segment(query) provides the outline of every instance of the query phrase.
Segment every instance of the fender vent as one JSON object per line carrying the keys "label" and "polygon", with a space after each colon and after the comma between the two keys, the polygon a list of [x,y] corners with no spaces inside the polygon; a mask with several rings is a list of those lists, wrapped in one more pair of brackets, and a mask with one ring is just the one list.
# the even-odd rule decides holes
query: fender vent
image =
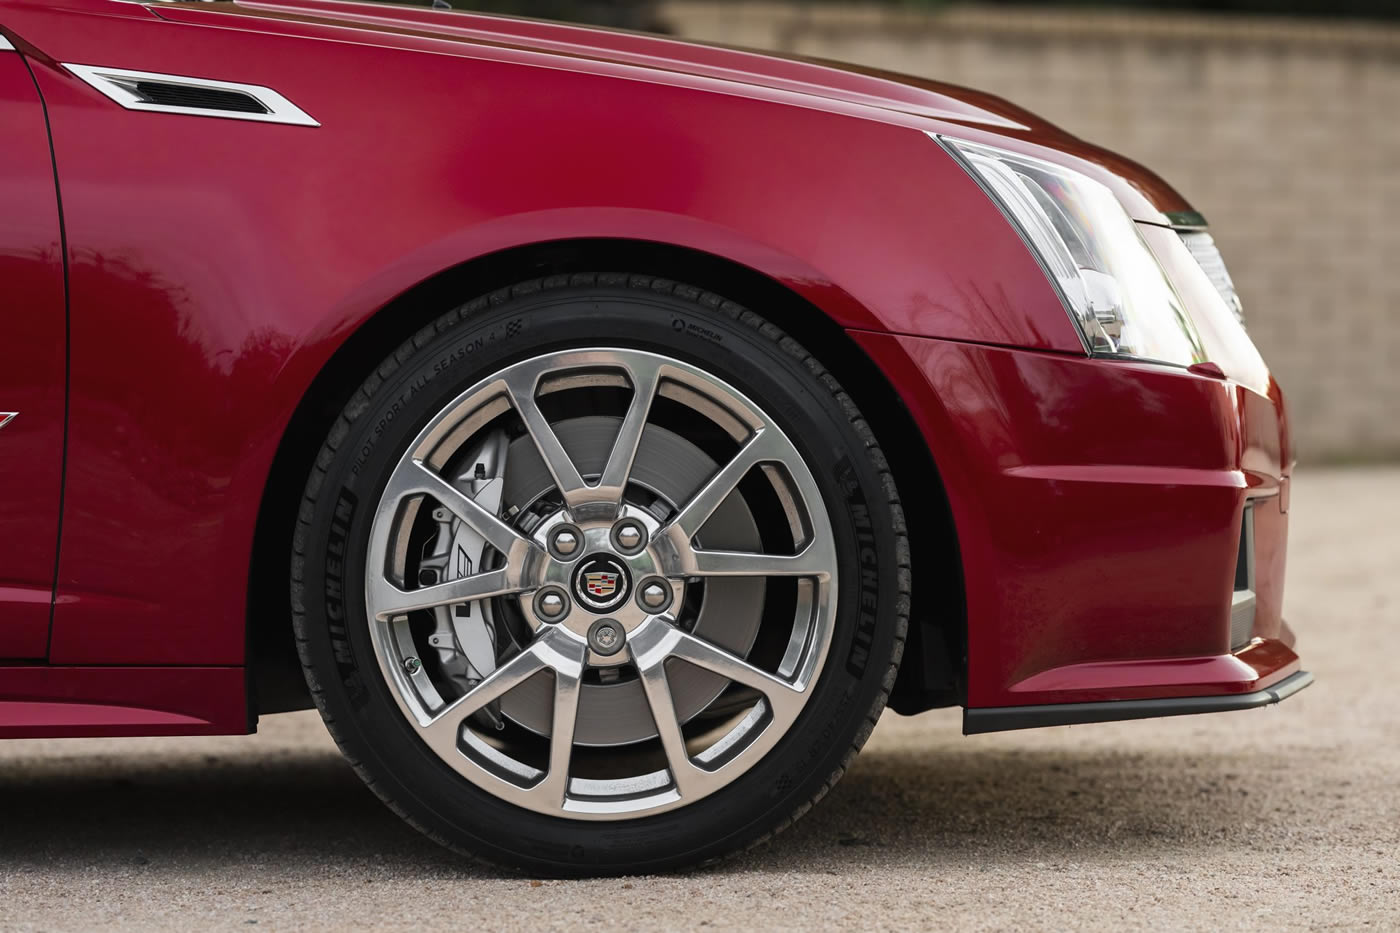
{"label": "fender vent", "polygon": [[63,64],[64,68],[107,97],[127,109],[196,116],[214,117],[315,127],[321,125],[281,94],[267,87],[208,79],[85,65]]}
{"label": "fender vent", "polygon": [[185,108],[243,113],[265,114],[269,112],[268,108],[250,95],[240,92],[151,81],[116,82],[141,98],[143,102],[169,107]]}

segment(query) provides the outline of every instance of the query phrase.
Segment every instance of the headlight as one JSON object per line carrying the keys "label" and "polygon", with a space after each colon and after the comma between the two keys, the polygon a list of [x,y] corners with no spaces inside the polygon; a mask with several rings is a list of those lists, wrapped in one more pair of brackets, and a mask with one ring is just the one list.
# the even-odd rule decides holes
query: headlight
{"label": "headlight", "polygon": [[1184,230],[1179,233],[1179,237],[1210,280],[1237,321],[1243,326],[1244,318],[1241,301],[1236,290],[1232,279],[1211,234],[1203,230]]}
{"label": "headlight", "polygon": [[981,184],[1025,238],[1058,291],[1092,354],[1128,357],[1187,366],[1207,360],[1199,335],[1180,299],[1130,217],[1108,187],[1076,171],[1035,158],[985,145],[934,135]]}

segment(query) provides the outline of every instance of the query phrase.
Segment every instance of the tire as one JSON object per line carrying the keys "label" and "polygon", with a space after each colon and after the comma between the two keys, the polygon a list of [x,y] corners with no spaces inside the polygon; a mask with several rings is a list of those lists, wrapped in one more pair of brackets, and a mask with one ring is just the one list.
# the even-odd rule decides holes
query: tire
{"label": "tire", "polygon": [[[705,863],[763,842],[807,812],[838,780],[870,733],[893,685],[907,628],[910,580],[904,520],[887,462],[852,399],[810,353],[760,316],[701,289],[643,276],[588,274],[534,280],[473,300],[417,332],[375,368],[334,423],[308,478],[292,545],[291,598],[298,648],[312,695],[334,739],[365,782],[411,825],[460,854],[546,876],[652,873]],[[459,501],[414,493],[415,459],[443,424],[500,454],[502,497],[544,452],[515,406],[463,400],[489,397],[496,374],[543,371],[524,398],[542,413],[557,383],[561,405],[620,406],[617,417],[554,412],[550,428],[581,465],[584,427],[625,423],[649,364],[675,376],[650,406],[647,423],[614,514],[637,514],[646,550],[634,559],[613,554],[623,524],[577,521],[584,546],[616,561],[558,557],[568,518],[602,513],[562,480],[509,519],[515,539]],[[782,542],[813,576],[693,576],[690,571],[717,566],[684,516],[693,515],[709,537]],[[696,504],[702,484],[673,503],[654,491],[688,470],[713,474],[731,443],[740,449],[761,434],[784,453],[753,471],[709,514]],[[444,536],[479,527],[499,535],[460,576],[431,568]],[[432,599],[465,581],[497,581],[509,593],[466,605],[403,610],[436,578]],[[732,591],[742,596],[725,618],[757,618],[744,632],[715,628],[727,654],[711,652],[699,631]],[[476,459],[479,486],[488,456],[448,439],[428,457]],[[547,624],[541,599],[549,579],[568,608],[564,622]],[[695,743],[726,728],[740,737],[718,751],[690,752],[675,736]],[[525,679],[549,654],[546,641],[582,661]],[[608,775],[624,765],[650,770],[645,790]],[[602,347],[602,369],[586,369],[570,351]],[[602,716],[601,697],[633,696],[618,716]],[[658,713],[658,683],[674,705],[675,723]],[[485,633],[498,660],[465,647]],[[679,646],[665,662],[643,642]],[[641,600],[672,599],[663,618]],[[519,684],[483,706],[480,698],[506,683]],[[539,697],[552,697],[551,715],[539,720]],[[693,688],[682,711],[681,674]],[[651,487],[636,477],[653,460]],[[579,388],[563,373],[591,375]],[[604,658],[621,637],[627,648]]]}

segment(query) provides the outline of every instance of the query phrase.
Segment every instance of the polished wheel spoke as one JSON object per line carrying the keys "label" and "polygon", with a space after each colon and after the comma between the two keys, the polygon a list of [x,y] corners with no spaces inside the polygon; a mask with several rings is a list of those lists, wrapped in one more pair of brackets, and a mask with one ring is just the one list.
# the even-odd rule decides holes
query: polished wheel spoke
{"label": "polished wheel spoke", "polygon": [[548,663],[554,675],[553,715],[550,738],[549,766],[545,776],[530,791],[546,800],[549,806],[561,806],[567,793],[569,772],[586,655],[586,646],[561,636],[553,639],[553,643],[545,649]]}
{"label": "polished wheel spoke", "polygon": [[642,668],[639,660],[640,678],[676,790],[684,798],[692,795],[701,776],[689,755],[674,704],[665,668],[663,655],[656,662]]}
{"label": "polished wheel spoke", "polygon": [[800,708],[803,701],[803,690],[754,666],[736,655],[692,635],[677,630],[678,637],[673,656],[758,691],[768,699],[776,712],[785,713]]}
{"label": "polished wheel spoke", "polygon": [[457,489],[417,460],[409,460],[397,469],[384,494],[385,501],[396,503],[405,497],[415,495],[428,495],[435,499],[483,537],[496,550],[508,556],[516,546],[534,547],[530,542],[491,512]]}
{"label": "polished wheel spoke", "polygon": [[806,690],[758,668],[734,654],[682,630],[663,617],[655,617],[634,633],[632,643],[633,655],[672,774],[678,789],[683,795],[687,784],[694,784],[709,773],[695,766],[687,751],[673,704],[665,668],[666,660],[673,658],[692,664],[757,691],[765,697],[774,713],[780,716],[794,716],[802,708]]}
{"label": "polished wheel spoke", "polygon": [[541,370],[535,367],[527,367],[508,376],[505,382],[513,406],[519,415],[533,443],[568,505],[576,505],[587,499],[589,490],[578,470],[538,405],[535,395]]}
{"label": "polished wheel spoke", "polygon": [[761,553],[693,550],[694,568],[685,572],[685,576],[710,577],[748,577],[765,576],[807,577],[823,580],[829,579],[832,556],[814,545],[810,545],[796,555],[773,555]]}
{"label": "polished wheel spoke", "polygon": [[658,534],[667,534],[677,530],[686,542],[694,536],[724,500],[737,486],[754,466],[767,461],[781,458],[781,449],[774,434],[764,428],[754,433],[729,462],[713,475]]}
{"label": "polished wheel spoke", "polygon": [[549,667],[540,644],[536,643],[494,671],[464,695],[424,722],[419,722],[419,730],[426,742],[441,753],[449,751],[456,752],[457,742],[462,725],[466,718],[520,685],[530,678]]}
{"label": "polished wheel spoke", "polygon": [[631,473],[637,449],[648,419],[660,378],[660,364],[649,362],[630,365],[628,371],[633,383],[634,393],[598,485],[597,494],[619,504]]}
{"label": "polished wheel spoke", "polygon": [[378,619],[384,620],[405,615],[411,612],[518,593],[524,591],[525,587],[513,584],[505,569],[486,572],[412,590],[404,590],[381,578],[371,595]]}

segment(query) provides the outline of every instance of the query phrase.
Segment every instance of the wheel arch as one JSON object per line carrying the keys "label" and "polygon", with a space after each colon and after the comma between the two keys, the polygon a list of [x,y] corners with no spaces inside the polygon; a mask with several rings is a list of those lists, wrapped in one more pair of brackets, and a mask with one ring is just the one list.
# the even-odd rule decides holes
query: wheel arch
{"label": "wheel arch", "polygon": [[[250,716],[312,707],[293,640],[287,593],[287,553],[306,477],[324,438],[353,391],[386,352],[447,309],[465,300],[534,277],[583,271],[618,270],[694,283],[757,311],[797,339],[832,372],[865,415],[889,459],[908,521],[921,532],[910,536],[912,562],[921,585],[914,588],[909,637],[889,706],[905,714],[960,702],[964,693],[966,630],[956,532],[936,462],[925,444],[901,441],[922,436],[896,389],[875,363],[830,315],[788,286],[748,266],[700,250],[649,241],[598,238],[564,240],[523,245],[478,257],[434,275],[377,310],[347,337],[314,378],[291,417],[279,443],[259,507],[248,585],[246,651]],[[955,598],[956,605],[933,605],[928,593]]]}

